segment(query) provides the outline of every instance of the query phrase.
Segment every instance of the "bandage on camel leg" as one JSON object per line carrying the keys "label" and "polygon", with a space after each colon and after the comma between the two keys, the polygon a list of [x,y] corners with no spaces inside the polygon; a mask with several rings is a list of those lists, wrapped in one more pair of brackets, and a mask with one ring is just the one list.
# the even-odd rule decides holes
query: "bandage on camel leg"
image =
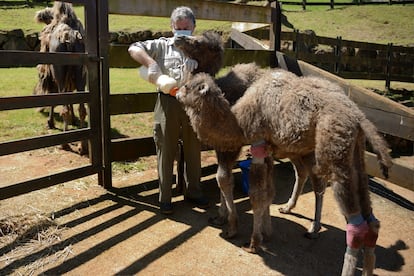
{"label": "bandage on camel leg", "polygon": [[271,225],[270,206],[272,203],[275,193],[275,188],[273,182],[273,158],[269,156],[259,161],[261,163],[255,163],[255,158],[253,158],[249,173],[249,195],[253,213],[253,230],[249,246],[244,248],[247,252],[256,253],[261,246],[263,239],[269,239],[271,235],[272,229]]}

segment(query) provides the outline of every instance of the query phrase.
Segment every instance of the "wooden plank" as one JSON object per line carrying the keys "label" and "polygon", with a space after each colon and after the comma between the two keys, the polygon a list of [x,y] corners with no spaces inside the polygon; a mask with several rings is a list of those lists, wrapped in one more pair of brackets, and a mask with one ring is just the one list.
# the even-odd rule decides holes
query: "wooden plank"
{"label": "wooden plank", "polygon": [[4,97],[0,98],[0,110],[8,110],[39,107],[54,106],[68,104],[84,103],[88,103],[90,100],[90,93],[84,92],[77,92],[71,93],[67,92],[69,93],[59,94],[35,95],[30,96],[8,97]]}
{"label": "wooden plank", "polygon": [[27,66],[31,67],[40,64],[65,64],[69,65],[86,64],[89,60],[88,54],[82,53],[53,53],[45,52],[23,51],[0,51],[0,67],[23,67]]}
{"label": "wooden plank", "polygon": [[271,8],[260,6],[247,5],[232,3],[227,3],[215,1],[209,1],[195,0],[191,1],[183,0],[108,0],[110,14],[116,14],[149,16],[164,17],[169,17],[173,9],[178,6],[188,6],[193,10],[197,19],[203,19],[221,21],[244,22],[267,23],[271,23]]}
{"label": "wooden plank", "polygon": [[141,65],[131,58],[128,52],[129,45],[114,44],[110,44],[108,50],[109,66],[113,68],[135,68],[141,66]]}
{"label": "wooden plank", "polygon": [[269,48],[268,46],[264,44],[259,40],[253,37],[243,33],[233,28],[232,27],[230,35],[231,39],[241,46],[243,48],[247,50],[268,50]]}
{"label": "wooden plank", "polygon": [[[414,168],[409,166],[408,164],[398,159],[393,159],[394,163],[389,172],[389,178],[386,180],[405,188],[414,191]],[[381,172],[378,163],[376,155],[366,151],[365,156],[366,170],[369,175],[378,177],[384,179],[384,177]]]}
{"label": "wooden plank", "polygon": [[153,111],[157,99],[158,93],[154,92],[150,92],[146,93],[140,93],[118,94],[111,94],[109,101],[109,111],[111,115],[128,114],[132,113],[151,112]]}
{"label": "wooden plank", "polygon": [[31,138],[23,139],[2,143],[0,143],[0,156],[26,151],[52,146],[88,139],[91,137],[92,133],[90,129],[84,128],[86,129],[81,129],[68,131],[60,133],[47,135]]}
{"label": "wooden plank", "polygon": [[154,141],[152,137],[143,137],[141,138],[127,138],[113,139],[111,143],[111,161],[116,161],[135,160],[140,157],[154,155],[156,154],[155,145]]}
{"label": "wooden plank", "polygon": [[[223,66],[227,66],[234,65],[238,63],[244,63],[255,62],[261,66],[269,66],[269,62],[275,55],[274,51],[266,50],[249,50],[237,49],[225,48],[224,55]],[[110,67],[132,68],[136,68],[140,66],[140,64],[133,60],[129,55],[127,50],[129,46],[127,45],[109,45],[109,63]]]}
{"label": "wooden plank", "polygon": [[23,182],[0,188],[0,200],[1,200],[16,196],[34,191],[52,186],[61,183],[73,180],[87,176],[97,173],[99,169],[98,167],[94,167],[90,165],[85,166],[69,170],[63,172],[25,181]]}
{"label": "wooden plank", "polygon": [[[349,97],[361,107],[365,111],[367,111],[367,117],[375,123],[378,129],[382,132],[406,139],[414,141],[414,110],[393,101],[385,97],[375,93],[367,89],[355,86],[349,83],[345,80],[341,78],[323,70],[302,61],[298,61],[304,75],[313,75],[329,79],[344,88]],[[382,121],[388,121],[384,125]]]}
{"label": "wooden plank", "polygon": [[275,60],[275,52],[268,50],[253,50],[235,49],[225,48],[224,55],[223,66],[231,66],[240,63],[245,63],[256,62],[259,66],[264,67],[268,67],[270,60]]}
{"label": "wooden plank", "polygon": [[[363,106],[363,102],[359,102],[359,107],[365,114],[370,121],[376,125],[378,131],[409,140],[414,141],[414,118],[403,117],[399,114],[375,108]],[[355,101],[355,96],[350,98]]]}

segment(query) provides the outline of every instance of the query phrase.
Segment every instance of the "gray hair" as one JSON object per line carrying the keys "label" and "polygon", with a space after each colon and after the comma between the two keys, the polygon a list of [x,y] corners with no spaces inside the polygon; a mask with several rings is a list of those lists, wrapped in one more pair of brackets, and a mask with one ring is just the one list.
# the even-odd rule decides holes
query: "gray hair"
{"label": "gray hair", "polygon": [[196,25],[196,20],[193,12],[189,7],[183,6],[181,6],[174,9],[171,14],[171,23],[174,23],[178,21],[179,20],[186,19],[190,19],[193,23],[195,27]]}

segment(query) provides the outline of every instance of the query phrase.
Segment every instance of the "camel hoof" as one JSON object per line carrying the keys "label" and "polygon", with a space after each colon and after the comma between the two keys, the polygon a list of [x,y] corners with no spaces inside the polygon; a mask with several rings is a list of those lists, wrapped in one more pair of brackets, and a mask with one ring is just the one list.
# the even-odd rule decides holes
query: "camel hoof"
{"label": "camel hoof", "polygon": [[291,208],[286,207],[282,207],[278,209],[280,213],[285,214],[290,214],[291,212]]}
{"label": "camel hoof", "polygon": [[78,151],[79,155],[87,155],[89,152],[88,145],[86,141],[83,141],[82,143],[81,141],[77,148],[77,153]]}
{"label": "camel hoof", "polygon": [[318,239],[320,235],[319,232],[307,232],[303,235],[307,238],[310,239]]}
{"label": "camel hoof", "polygon": [[47,122],[47,127],[50,129],[55,129],[55,127],[54,122],[50,121]]}
{"label": "camel hoof", "polygon": [[247,252],[253,254],[257,254],[257,248],[254,246],[247,244],[243,246],[242,245],[242,249]]}

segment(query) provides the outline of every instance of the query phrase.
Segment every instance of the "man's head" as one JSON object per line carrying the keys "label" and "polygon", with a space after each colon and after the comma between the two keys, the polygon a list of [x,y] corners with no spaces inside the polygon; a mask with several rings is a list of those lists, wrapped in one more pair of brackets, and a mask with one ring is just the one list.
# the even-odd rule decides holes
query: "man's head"
{"label": "man's head", "polygon": [[195,17],[193,12],[189,7],[181,6],[174,9],[171,15],[171,27],[174,34],[188,35],[192,34],[196,26],[196,22]]}

